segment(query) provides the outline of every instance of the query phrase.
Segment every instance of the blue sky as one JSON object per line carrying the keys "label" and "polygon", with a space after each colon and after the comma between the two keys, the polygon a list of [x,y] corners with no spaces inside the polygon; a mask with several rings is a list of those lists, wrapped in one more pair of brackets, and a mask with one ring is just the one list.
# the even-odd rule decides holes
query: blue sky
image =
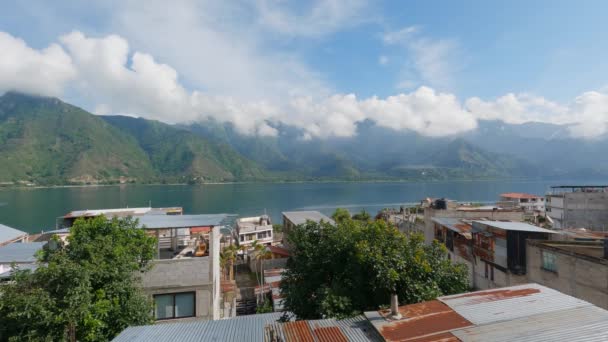
{"label": "blue sky", "polygon": [[[197,120],[210,117],[233,122],[245,133],[275,134],[271,124],[279,121],[300,127],[310,136],[352,135],[355,122],[367,119],[395,129],[412,130],[431,136],[449,135],[476,128],[477,119],[498,119],[511,123],[534,121],[575,124],[571,134],[584,137],[598,136],[608,131],[608,44],[606,39],[608,3],[603,1],[416,1],[315,1],[307,2],[273,1],[178,1],[171,4],[164,1],[14,1],[5,2],[0,18],[0,32],[4,33],[3,50],[10,52],[0,59],[0,92],[13,89],[45,95],[58,96],[100,114],[121,113],[172,122]],[[40,80],[25,82],[37,73],[43,76]],[[54,44],[58,51],[44,52]]]}

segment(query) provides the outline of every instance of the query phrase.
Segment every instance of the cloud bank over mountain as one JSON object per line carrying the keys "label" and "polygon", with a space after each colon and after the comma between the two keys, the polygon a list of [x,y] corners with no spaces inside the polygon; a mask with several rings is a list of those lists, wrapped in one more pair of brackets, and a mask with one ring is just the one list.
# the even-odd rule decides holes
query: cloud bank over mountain
{"label": "cloud bank over mountain", "polygon": [[[541,122],[567,124],[572,137],[595,138],[608,132],[608,88],[584,92],[566,103],[558,103],[537,95],[526,93],[508,93],[491,99],[476,97],[460,98],[451,90],[459,63],[453,58],[464,50],[457,39],[428,37],[424,27],[414,25],[391,31],[382,22],[375,38],[380,46],[393,48],[408,58],[392,55],[375,56],[373,63],[387,69],[391,64],[398,68],[397,93],[387,96],[361,96],[348,92],[339,92],[325,74],[302,61],[293,40],[319,41],[348,29],[379,21],[373,6],[362,0],[346,3],[339,1],[316,1],[296,9],[289,4],[261,1],[214,3],[184,1],[167,6],[165,1],[149,1],[144,11],[138,1],[92,2],[90,6],[100,13],[112,13],[103,18],[98,30],[76,30],[61,34],[43,48],[8,32],[0,32],[0,92],[15,90],[35,94],[86,99],[82,105],[98,114],[128,114],[172,123],[197,121],[208,118],[231,123],[242,133],[272,136],[277,134],[276,124],[281,123],[301,128],[303,138],[347,137],[356,134],[357,123],[370,120],[382,127],[397,130],[411,130],[426,136],[437,137],[458,134],[475,129],[479,120],[501,120],[506,123]],[[54,13],[41,1],[36,9],[50,17]],[[114,35],[98,32],[120,32]],[[59,19],[44,17],[49,22]]]}

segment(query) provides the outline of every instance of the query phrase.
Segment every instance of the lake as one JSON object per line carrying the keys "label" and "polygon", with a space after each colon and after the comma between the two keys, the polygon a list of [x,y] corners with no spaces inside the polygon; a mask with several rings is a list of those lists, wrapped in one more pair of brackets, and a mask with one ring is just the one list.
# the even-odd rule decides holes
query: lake
{"label": "lake", "polygon": [[[244,216],[254,216],[267,212],[275,223],[280,221],[282,211],[299,210],[318,210],[329,215],[338,207],[346,208],[353,213],[364,209],[373,214],[383,208],[417,203],[425,197],[445,197],[461,201],[484,202],[496,201],[501,192],[526,192],[543,195],[551,186],[566,183],[561,181],[447,181],[443,182],[332,183],[276,183],[185,185],[126,185],[91,187],[33,188],[0,189],[0,223],[29,232],[37,232],[54,228],[55,218],[73,210],[126,207],[144,207],[150,204],[154,207],[181,206],[186,214],[221,213],[232,213]],[[589,180],[569,183],[590,184]]]}

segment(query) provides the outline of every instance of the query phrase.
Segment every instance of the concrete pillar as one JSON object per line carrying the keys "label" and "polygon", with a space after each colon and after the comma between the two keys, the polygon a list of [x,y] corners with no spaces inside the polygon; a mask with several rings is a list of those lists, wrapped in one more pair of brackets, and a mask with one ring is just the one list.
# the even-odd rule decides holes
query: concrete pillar
{"label": "concrete pillar", "polygon": [[391,295],[391,319],[398,320],[402,318],[401,314],[399,312],[398,294],[394,293]]}

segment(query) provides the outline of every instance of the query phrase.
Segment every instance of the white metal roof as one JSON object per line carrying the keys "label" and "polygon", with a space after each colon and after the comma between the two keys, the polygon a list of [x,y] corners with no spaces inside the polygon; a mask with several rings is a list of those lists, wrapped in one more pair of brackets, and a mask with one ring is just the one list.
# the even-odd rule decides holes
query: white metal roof
{"label": "white metal roof", "polygon": [[472,222],[474,222],[500,229],[504,230],[519,231],[533,232],[546,233],[555,233],[559,234],[559,232],[539,227],[523,222],[499,221],[476,220]]}
{"label": "white metal roof", "polygon": [[112,341],[119,342],[146,342],[150,341],[163,342],[171,342],[175,341],[186,342],[213,341],[264,341],[264,329],[266,325],[276,322],[282,315],[282,313],[269,313],[244,316],[229,319],[212,321],[212,320],[203,321],[177,322],[142,326],[128,327]]}
{"label": "white metal roof", "polygon": [[290,212],[283,212],[282,214],[290,221],[295,225],[305,224],[308,220],[319,223],[322,220],[331,223],[335,223],[332,219],[318,211],[292,211]]}
{"label": "white metal roof", "polygon": [[29,243],[13,243],[0,247],[0,263],[10,263],[14,262],[21,263],[32,263],[36,261],[35,255],[38,250],[42,249],[46,242],[31,242]]}
{"label": "white metal roof", "polygon": [[558,291],[536,284],[526,284],[504,288],[500,288],[450,296],[441,297],[437,298],[459,314],[474,324],[478,325],[519,318],[537,314],[545,314],[554,311],[593,306],[590,303],[564,294]]}
{"label": "white metal roof", "polygon": [[[522,317],[517,319],[490,324],[474,326],[452,331],[453,335],[464,341],[493,341],[497,342],[526,341],[534,342],[539,341],[566,341],[570,342],[583,341],[608,341],[608,312],[595,306],[585,306],[572,309],[561,310]],[[522,311],[527,310],[522,307]]]}
{"label": "white metal roof", "polygon": [[9,241],[14,240],[22,236],[27,235],[27,233],[23,231],[14,228],[1,224],[0,225],[0,243]]}
{"label": "white metal roof", "polygon": [[218,226],[227,224],[226,220],[233,216],[226,214],[208,214],[204,215],[147,215],[139,217],[138,216],[139,224],[148,229],[175,228],[182,228],[204,226]]}

